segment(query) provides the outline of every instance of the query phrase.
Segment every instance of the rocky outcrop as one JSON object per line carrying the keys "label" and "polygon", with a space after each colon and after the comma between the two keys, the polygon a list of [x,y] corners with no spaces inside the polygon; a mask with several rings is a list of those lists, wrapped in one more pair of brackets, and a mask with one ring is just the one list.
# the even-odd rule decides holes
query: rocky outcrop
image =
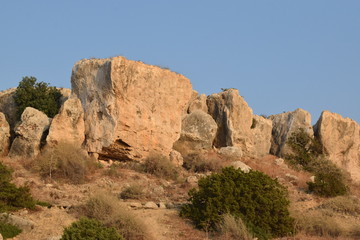
{"label": "rocky outcrop", "polygon": [[82,60],[75,64],[71,79],[73,92],[81,101],[84,110],[86,145],[88,152],[99,153],[99,157],[103,159],[109,158],[123,160],[129,159],[140,160],[147,156],[150,151],[156,151],[164,155],[169,155],[174,142],[180,137],[181,127],[181,116],[187,109],[192,93],[192,88],[190,82],[186,77],[168,70],[138,62],[128,60],[123,57],[116,57],[109,59],[100,59]]}
{"label": "rocky outcrop", "polygon": [[238,147],[233,146],[229,146],[227,147],[222,147],[218,152],[219,154],[229,158],[239,158],[243,157],[243,153],[241,149]]}
{"label": "rocky outcrop", "polygon": [[250,129],[252,124],[253,115],[252,110],[241,96],[239,94],[237,89],[229,89],[219,93],[210,95],[207,99],[208,112],[215,120],[218,126],[216,137],[214,141],[214,146],[218,148],[229,146],[236,146],[241,148],[243,152],[247,154],[253,152],[253,137]]}
{"label": "rocky outcrop", "polygon": [[0,156],[3,156],[7,154],[9,149],[10,141],[10,127],[6,119],[5,115],[1,112],[0,113]]}
{"label": "rocky outcrop", "polygon": [[197,110],[185,116],[182,121],[181,135],[179,140],[174,144],[174,148],[179,150],[181,152],[196,151],[200,151],[204,149],[211,149],[213,144],[214,139],[217,131],[217,124],[210,115],[200,110]]}
{"label": "rocky outcrop", "polygon": [[16,114],[17,108],[13,97],[16,90],[16,88],[13,88],[0,92],[0,112],[2,112],[4,113],[9,124],[11,129],[12,129],[15,127],[17,120],[17,112]]}
{"label": "rocky outcrop", "polygon": [[81,146],[85,139],[85,131],[84,114],[82,106],[80,100],[75,97],[69,99],[65,101],[61,108],[59,112],[52,121],[46,141],[48,145],[55,145],[62,142],[65,143],[69,143],[77,147]]}
{"label": "rocky outcrop", "polygon": [[175,166],[180,167],[182,166],[184,162],[181,153],[175,150],[172,150],[169,155],[169,158],[170,162],[174,164]]}
{"label": "rocky outcrop", "polygon": [[288,146],[287,141],[293,132],[296,132],[300,128],[304,129],[312,138],[313,136],[313,129],[311,123],[311,117],[310,113],[302,109],[296,109],[295,111],[269,116],[273,123],[272,134],[272,140],[270,153],[279,156],[283,156],[287,154],[291,154],[292,152],[290,147]]}
{"label": "rocky outcrop", "polygon": [[46,131],[49,129],[50,121],[46,115],[40,111],[30,107],[27,107],[21,116],[21,123],[16,127],[15,131],[16,137],[11,146],[9,154],[10,157],[33,157],[37,155],[40,150],[41,141],[43,138],[45,130]]}
{"label": "rocky outcrop", "polygon": [[251,132],[253,137],[253,152],[251,155],[255,157],[262,157],[270,153],[272,134],[272,120],[257,115],[253,115],[253,120],[251,128]]}
{"label": "rocky outcrop", "polygon": [[200,110],[206,113],[208,112],[208,109],[206,101],[207,101],[207,96],[204,94],[200,94],[200,95],[195,91],[193,91],[193,97],[189,104],[188,111],[188,113],[191,113],[197,110]]}
{"label": "rocky outcrop", "polygon": [[341,115],[327,111],[323,111],[320,118],[314,127],[315,136],[319,139],[324,149],[330,160],[340,167],[349,172],[353,180],[360,182],[360,127],[358,123],[351,119],[342,117]]}

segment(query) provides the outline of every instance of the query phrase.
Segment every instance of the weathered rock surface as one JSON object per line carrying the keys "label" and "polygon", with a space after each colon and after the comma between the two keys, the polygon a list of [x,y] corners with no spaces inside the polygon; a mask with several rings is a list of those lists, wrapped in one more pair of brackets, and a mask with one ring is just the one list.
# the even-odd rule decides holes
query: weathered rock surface
{"label": "weathered rock surface", "polygon": [[16,127],[15,131],[16,137],[11,146],[9,154],[10,157],[34,157],[39,153],[41,141],[43,137],[45,131],[49,129],[50,121],[48,117],[39,110],[29,107],[24,110],[24,111],[21,117],[21,123]]}
{"label": "weathered rock surface", "polygon": [[208,109],[206,101],[207,101],[207,97],[205,94],[201,94],[199,95],[196,91],[192,91],[194,92],[193,94],[195,95],[191,101],[190,101],[188,109],[188,113],[191,113],[197,110],[200,110],[206,113],[208,112]]}
{"label": "weathered rock surface", "polygon": [[17,121],[16,113],[17,109],[16,105],[13,98],[16,88],[13,88],[0,92],[0,112],[2,112],[4,113],[9,124],[11,129],[13,129],[14,128]]}
{"label": "weathered rock surface", "polygon": [[10,144],[10,127],[6,119],[5,114],[4,115],[1,111],[0,114],[0,156],[3,156],[7,154],[9,150]]}
{"label": "weathered rock surface", "polygon": [[253,115],[253,123],[251,127],[251,130],[253,138],[253,151],[252,156],[257,157],[262,157],[270,153],[272,134],[272,120],[264,118],[264,117],[256,115]]}
{"label": "weathered rock surface", "polygon": [[358,182],[360,181],[360,127],[358,123],[351,119],[342,117],[341,115],[327,111],[323,111],[320,118],[314,127],[315,136],[317,136],[323,146],[325,151],[329,157],[330,160],[340,167],[348,171],[353,179]]}
{"label": "weathered rock surface", "polygon": [[251,167],[250,167],[244,163],[240,161],[237,161],[230,163],[230,166],[234,167],[235,169],[239,169],[244,172],[247,173],[249,173],[251,169]]}
{"label": "weathered rock surface", "polygon": [[240,158],[244,155],[243,154],[242,150],[238,147],[232,146],[228,146],[230,147],[224,147],[220,148],[219,153],[220,154],[227,157],[234,158]]}
{"label": "weathered rock surface", "polygon": [[211,149],[213,144],[217,129],[217,125],[213,118],[208,114],[200,110],[197,110],[185,116],[182,121],[182,126],[180,139],[174,144],[174,149],[183,149],[186,151],[197,151],[205,149]]}
{"label": "weathered rock surface", "polygon": [[123,160],[129,159],[138,160],[142,159],[148,155],[150,151],[155,151],[168,156],[175,141],[179,138],[181,130],[181,116],[187,109],[192,93],[192,88],[190,82],[186,77],[168,70],[138,62],[128,60],[123,57],[116,57],[109,59],[100,59],[82,60],[75,64],[71,78],[73,92],[81,101],[84,111],[86,140],[85,144],[89,152],[99,153],[99,157],[105,159],[109,158]]}
{"label": "weathered rock surface", "polygon": [[219,148],[229,146],[236,146],[241,148],[245,154],[253,152],[252,134],[250,129],[252,124],[253,115],[252,110],[241,96],[239,94],[237,89],[229,89],[220,93],[210,95],[207,99],[208,112],[215,120],[218,126],[216,137],[214,141],[214,146]]}
{"label": "weathered rock surface", "polygon": [[183,165],[184,162],[181,153],[175,150],[172,150],[169,155],[170,163],[171,161],[174,165],[179,167]]}
{"label": "weathered rock surface", "polygon": [[1,213],[3,214],[0,214],[0,221],[4,221],[9,224],[11,224],[18,227],[19,228],[26,231],[29,231],[34,228],[35,224],[33,221],[25,219],[15,215],[5,213]]}
{"label": "weathered rock surface", "polygon": [[291,149],[286,142],[293,132],[296,132],[300,128],[304,129],[312,138],[313,136],[313,129],[311,123],[311,117],[310,113],[302,109],[297,109],[292,112],[288,112],[270,116],[269,118],[273,121],[272,138],[271,148],[270,153],[279,156],[283,156],[287,154],[291,154],[292,153]]}
{"label": "weathered rock surface", "polygon": [[48,145],[55,145],[62,142],[69,143],[77,147],[81,146],[85,139],[85,131],[84,114],[83,109],[81,103],[79,99],[74,97],[65,101],[61,108],[59,112],[54,118],[51,123],[48,136],[46,140]]}

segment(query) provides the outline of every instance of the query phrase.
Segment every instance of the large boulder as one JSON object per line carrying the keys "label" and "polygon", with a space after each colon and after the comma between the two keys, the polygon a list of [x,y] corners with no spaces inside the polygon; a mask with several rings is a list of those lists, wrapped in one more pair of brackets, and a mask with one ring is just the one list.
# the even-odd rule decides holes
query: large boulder
{"label": "large boulder", "polygon": [[128,60],[123,57],[114,57],[116,58],[82,60],[76,63],[73,69],[71,80],[73,93],[80,99],[84,110],[86,145],[88,152],[99,153],[99,157],[103,159],[113,159],[124,160],[128,159],[139,160],[147,156],[151,150],[167,156],[170,152],[174,142],[180,137],[181,127],[181,115],[185,112],[192,94],[192,87],[190,81],[185,77],[169,70],[135,61]]}
{"label": "large boulder", "polygon": [[4,113],[0,112],[0,156],[3,156],[7,154],[9,149],[10,141],[10,127],[7,121]]}
{"label": "large boulder", "polygon": [[213,143],[217,130],[217,125],[213,118],[208,114],[200,110],[197,110],[185,116],[182,121],[182,126],[180,139],[174,144],[174,148],[177,149],[184,154],[188,151],[197,151],[205,149],[212,149]]}
{"label": "large boulder", "polygon": [[283,113],[275,115],[271,115],[269,118],[273,121],[272,136],[272,140],[270,153],[279,156],[283,156],[287,154],[291,154],[293,153],[290,146],[287,143],[288,139],[292,134],[300,129],[304,129],[309,136],[313,137],[313,129],[311,123],[311,117],[310,113],[304,110],[299,108],[294,111],[290,112]]}
{"label": "large boulder", "polygon": [[261,116],[255,115],[253,115],[253,122],[251,127],[251,131],[253,136],[253,144],[254,146],[252,155],[255,157],[262,157],[270,153],[272,134],[272,120]]}
{"label": "large boulder", "polygon": [[314,127],[315,136],[319,139],[324,149],[330,160],[340,167],[348,171],[353,179],[358,182],[360,181],[360,127],[358,123],[349,118],[343,118],[341,115],[327,111],[323,111],[318,121]]}
{"label": "large boulder", "polygon": [[241,96],[239,94],[237,89],[229,89],[219,93],[210,95],[207,99],[208,112],[215,120],[218,126],[216,137],[214,141],[214,146],[218,148],[230,146],[235,146],[240,147],[245,154],[250,154],[253,150],[253,139],[251,131],[252,120],[253,118],[252,110]]}
{"label": "large boulder", "polygon": [[16,90],[16,88],[13,88],[0,92],[0,112],[2,112],[4,113],[9,124],[11,129],[12,129],[15,127],[17,120],[17,107],[16,105],[13,97]]}
{"label": "large boulder", "polygon": [[50,145],[55,145],[59,143],[69,143],[78,147],[82,145],[85,139],[85,131],[84,114],[83,109],[81,103],[79,99],[74,97],[65,101],[61,108],[59,112],[52,121],[46,141]]}
{"label": "large boulder", "polygon": [[21,123],[16,127],[15,131],[16,137],[11,146],[9,154],[10,157],[35,157],[39,153],[40,149],[41,141],[44,140],[44,134],[49,128],[50,123],[50,119],[42,112],[36,109],[29,107],[27,107],[21,116]]}

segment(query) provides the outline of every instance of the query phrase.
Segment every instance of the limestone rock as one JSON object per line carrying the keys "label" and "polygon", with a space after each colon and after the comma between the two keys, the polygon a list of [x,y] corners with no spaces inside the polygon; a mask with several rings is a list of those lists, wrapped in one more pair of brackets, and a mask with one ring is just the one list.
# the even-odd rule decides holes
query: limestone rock
{"label": "limestone rock", "polygon": [[234,167],[236,169],[241,169],[243,172],[248,173],[250,172],[251,168],[252,167],[250,167],[244,163],[240,161],[237,161],[230,163],[230,166]]}
{"label": "limestone rock", "polygon": [[54,118],[51,123],[48,136],[46,140],[48,145],[55,145],[62,142],[73,144],[80,148],[85,139],[85,131],[84,114],[82,106],[80,100],[75,97],[69,99],[65,101],[61,108],[59,112]]}
{"label": "limestone rock", "polygon": [[174,144],[174,149],[185,149],[186,152],[191,151],[198,151],[204,149],[211,149],[213,144],[217,129],[217,124],[210,115],[200,110],[197,110],[185,116],[182,121],[182,126],[180,139]]}
{"label": "limestone rock", "polygon": [[264,118],[264,117],[256,115],[253,115],[253,122],[251,128],[251,130],[253,138],[253,151],[252,155],[256,157],[262,157],[270,153],[271,144],[272,132],[272,120]]}
{"label": "limestone rock", "polygon": [[0,156],[4,156],[8,153],[9,149],[10,141],[10,127],[6,119],[5,115],[1,112],[0,113]]}
{"label": "limestone rock", "polygon": [[21,123],[16,127],[15,131],[16,137],[14,141],[11,146],[9,154],[10,157],[35,157],[39,153],[41,141],[43,137],[45,131],[49,129],[50,121],[48,117],[45,114],[38,110],[30,107],[27,107],[24,111],[21,117]]}
{"label": "limestone rock", "polygon": [[3,237],[1,233],[0,234],[0,240],[3,240]]}
{"label": "limestone rock", "polygon": [[340,167],[349,172],[353,180],[360,182],[360,127],[358,123],[351,119],[342,117],[341,115],[327,111],[323,111],[318,121],[314,127],[315,134],[318,138],[323,146],[330,160]]}
{"label": "limestone rock", "polygon": [[253,137],[250,129],[252,124],[253,115],[252,110],[241,96],[239,94],[237,89],[229,89],[219,93],[210,95],[207,99],[208,112],[215,120],[218,126],[217,133],[214,142],[214,146],[218,148],[230,146],[236,146],[241,148],[245,154],[253,152]]}
{"label": "limestone rock", "polygon": [[234,158],[240,158],[244,155],[243,154],[242,150],[238,147],[230,146],[232,147],[226,147],[220,148],[219,153],[220,154],[227,157]]}
{"label": "limestone rock", "polygon": [[9,124],[11,129],[12,129],[15,127],[17,120],[16,111],[17,113],[17,107],[16,105],[13,97],[16,90],[16,88],[13,88],[0,92],[0,112],[2,112],[4,113]]}
{"label": "limestone rock", "polygon": [[311,123],[311,117],[310,113],[302,109],[297,109],[292,112],[288,112],[270,116],[269,118],[273,121],[272,136],[271,150],[269,151],[273,154],[277,156],[283,156],[287,154],[291,154],[292,150],[291,149],[286,142],[293,132],[296,132],[300,128],[304,129],[312,138],[313,136],[313,129]]}
{"label": "limestone rock", "polygon": [[185,112],[192,93],[192,88],[189,80],[183,76],[165,69],[139,62],[127,60],[122,56],[109,59],[100,59],[82,60],[74,65],[71,79],[73,92],[81,101],[84,110],[86,145],[88,151],[98,153],[100,158],[105,159],[109,158],[123,160],[129,159],[138,160],[143,159],[148,156],[151,150],[168,156],[175,141],[179,138],[181,129],[181,114]]}
{"label": "limestone rock", "polygon": [[176,166],[180,167],[182,166],[184,162],[183,163],[183,159],[182,154],[175,150],[172,150],[170,153],[169,157],[170,161],[171,162]]}
{"label": "limestone rock", "polygon": [[206,101],[207,100],[207,96],[205,94],[201,94],[199,95],[195,90],[194,92],[196,93],[196,97],[194,97],[191,101],[188,108],[188,113],[191,113],[197,110],[200,110],[206,113],[208,112],[208,109]]}
{"label": "limestone rock", "polygon": [[10,214],[5,213],[1,213],[3,214],[0,214],[0,221],[4,221],[9,224],[11,224],[25,231],[29,231],[34,228],[35,224],[33,221],[25,219],[21,217]]}
{"label": "limestone rock", "polygon": [[158,209],[158,205],[155,203],[151,201],[148,201],[150,202],[146,202],[144,205],[144,208],[147,209]]}

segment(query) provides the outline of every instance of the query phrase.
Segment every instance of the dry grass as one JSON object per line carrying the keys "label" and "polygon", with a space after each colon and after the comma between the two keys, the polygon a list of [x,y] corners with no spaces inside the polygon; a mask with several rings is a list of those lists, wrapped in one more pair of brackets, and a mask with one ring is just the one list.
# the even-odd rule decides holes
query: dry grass
{"label": "dry grass", "polygon": [[138,184],[134,184],[127,187],[120,193],[120,197],[123,199],[140,199],[144,197],[145,195],[143,189],[143,187]]}
{"label": "dry grass", "polygon": [[213,154],[207,153],[209,154],[189,154],[184,157],[184,168],[190,171],[197,172],[217,172],[221,170],[222,168],[226,166],[225,162],[218,156]]}
{"label": "dry grass", "polygon": [[176,167],[173,163],[171,163],[169,159],[164,156],[157,154],[150,154],[150,156],[146,159],[144,163],[140,168],[141,171],[147,173],[152,174],[160,178],[175,180],[179,180],[180,174],[180,169]]}
{"label": "dry grass", "polygon": [[127,211],[127,206],[121,204],[117,198],[113,196],[109,193],[102,192],[95,195],[88,200],[86,204],[79,208],[79,214],[90,218],[94,218],[98,220],[108,227],[112,227],[116,228],[119,233],[126,239],[137,240],[150,240],[154,238],[152,238],[147,226],[139,219],[134,216],[128,209]]}
{"label": "dry grass", "polygon": [[236,218],[233,216],[229,214],[225,214],[223,218],[223,220],[219,225],[218,227],[220,232],[220,235],[218,239],[223,240],[252,240],[253,238],[247,229],[241,218]]}
{"label": "dry grass", "polygon": [[360,200],[358,197],[354,196],[340,196],[333,198],[326,201],[326,202],[319,206],[320,209],[331,210],[331,211],[347,215],[358,216],[360,215]]}

